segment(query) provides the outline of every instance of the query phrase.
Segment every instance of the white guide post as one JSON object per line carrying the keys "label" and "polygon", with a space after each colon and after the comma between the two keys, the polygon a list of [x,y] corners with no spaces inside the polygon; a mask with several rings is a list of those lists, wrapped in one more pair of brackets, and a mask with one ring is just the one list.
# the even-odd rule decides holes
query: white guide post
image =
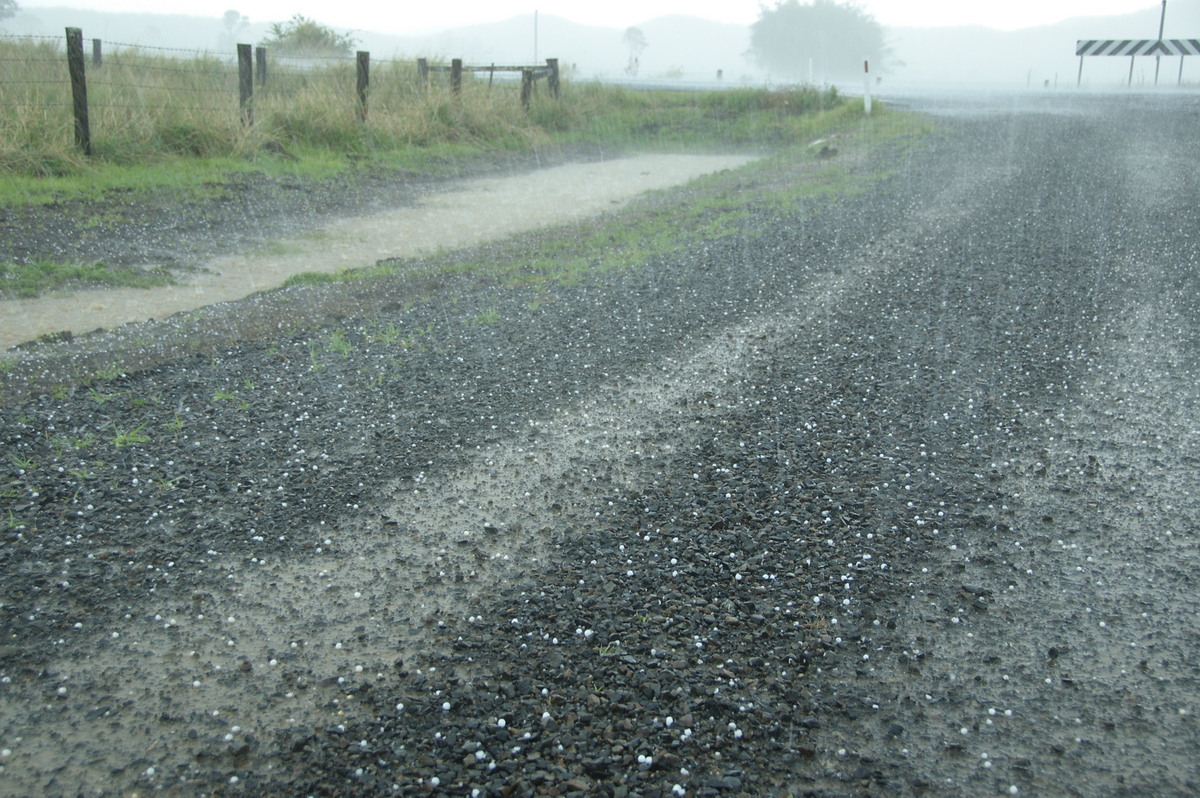
{"label": "white guide post", "polygon": [[869,60],[864,59],[864,113],[870,116],[872,105],[869,65]]}

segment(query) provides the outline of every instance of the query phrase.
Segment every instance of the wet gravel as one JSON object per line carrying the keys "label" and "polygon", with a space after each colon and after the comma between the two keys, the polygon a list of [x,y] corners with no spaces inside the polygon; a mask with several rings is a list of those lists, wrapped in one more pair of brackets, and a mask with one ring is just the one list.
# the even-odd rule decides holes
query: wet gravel
{"label": "wet gravel", "polygon": [[1198,181],[1188,137],[1198,104],[1182,95],[1104,113],[1099,101],[1056,112],[943,119],[927,146],[848,163],[892,175],[866,194],[781,212],[752,207],[740,231],[571,285],[522,290],[447,277],[438,301],[406,300],[404,281],[375,284],[369,314],[341,314],[317,333],[266,336],[0,409],[5,475],[0,614],[0,791],[7,794],[540,795],[1188,795],[1199,788],[1196,531]]}

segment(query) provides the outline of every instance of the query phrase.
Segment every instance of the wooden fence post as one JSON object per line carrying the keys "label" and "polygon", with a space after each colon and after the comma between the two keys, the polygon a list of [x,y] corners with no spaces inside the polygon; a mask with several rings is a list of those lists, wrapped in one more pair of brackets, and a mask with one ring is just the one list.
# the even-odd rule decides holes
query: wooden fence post
{"label": "wooden fence post", "polygon": [[239,68],[239,99],[242,121],[243,125],[249,127],[253,125],[253,73],[252,46],[248,44],[237,44]]}
{"label": "wooden fence post", "polygon": [[261,46],[255,46],[255,64],[257,84],[261,87],[266,85],[267,77],[267,51],[265,47]]}
{"label": "wooden fence post", "polygon": [[461,94],[462,84],[462,78],[463,64],[461,58],[454,58],[451,63],[451,85],[452,93],[456,95]]}
{"label": "wooden fence post", "polygon": [[560,76],[558,58],[547,58],[546,62],[550,70],[548,78],[548,86],[551,97],[555,99],[559,99],[560,85]]}
{"label": "wooden fence post", "polygon": [[87,89],[86,84],[82,34],[81,29],[68,27],[66,31],[67,58],[72,90],[74,121],[74,137],[76,146],[88,157],[92,154],[88,113]]}
{"label": "wooden fence post", "polygon": [[101,39],[93,38],[92,41],[92,62],[94,67],[100,67],[102,64],[102,44]]}
{"label": "wooden fence post", "polygon": [[369,51],[358,51],[356,61],[357,80],[356,87],[358,102],[358,117],[360,122],[366,122],[368,109],[367,100],[367,93],[369,85]]}
{"label": "wooden fence post", "polygon": [[534,80],[532,68],[523,68],[522,72],[520,96],[521,103],[524,109],[528,110],[530,105]]}
{"label": "wooden fence post", "polygon": [[422,57],[417,59],[418,74],[421,88],[424,89],[428,89],[429,79],[429,69],[427,59]]}

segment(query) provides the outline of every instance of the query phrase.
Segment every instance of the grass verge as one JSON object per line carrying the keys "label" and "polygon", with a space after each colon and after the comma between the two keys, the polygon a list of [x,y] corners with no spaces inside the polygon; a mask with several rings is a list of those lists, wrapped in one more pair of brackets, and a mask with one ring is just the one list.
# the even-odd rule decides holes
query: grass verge
{"label": "grass verge", "polygon": [[[638,267],[656,256],[678,248],[681,241],[710,239],[743,234],[755,215],[802,211],[833,199],[866,191],[877,181],[890,175],[906,154],[920,145],[931,128],[922,118],[877,107],[874,116],[866,117],[859,101],[804,116],[791,127],[789,143],[732,173],[706,176],[691,182],[686,193],[669,190],[655,192],[614,214],[605,215],[584,224],[571,224],[487,246],[487,252],[476,256],[469,250],[450,252],[433,258],[385,260],[367,268],[295,275],[286,281],[285,286],[310,286],[369,281],[395,275],[465,273],[484,275],[511,287],[578,283],[591,274]],[[874,161],[868,168],[844,156],[825,159],[820,154],[826,140],[840,147],[847,155],[886,147],[893,155],[890,167]]]}
{"label": "grass verge", "polygon": [[144,269],[128,267],[113,267],[101,262],[90,264],[66,263],[47,260],[24,264],[0,263],[0,299],[30,298],[62,290],[127,287],[144,288],[174,284],[175,280],[170,273],[162,269]]}

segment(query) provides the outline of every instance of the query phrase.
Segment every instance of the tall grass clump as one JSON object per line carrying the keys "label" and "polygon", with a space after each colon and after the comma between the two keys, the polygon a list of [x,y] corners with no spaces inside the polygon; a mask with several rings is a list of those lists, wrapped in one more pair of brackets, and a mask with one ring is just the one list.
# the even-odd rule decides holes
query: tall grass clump
{"label": "tall grass clump", "polygon": [[0,37],[0,62],[4,68],[3,91],[0,95],[0,172],[44,176],[70,173],[81,165],[83,158],[72,146],[73,124],[70,87],[67,81],[64,48],[47,40],[19,39]]}
{"label": "tall grass clump", "polygon": [[105,57],[102,67],[89,69],[87,78],[93,143],[103,157],[117,162],[132,163],[156,157],[221,157],[242,153],[248,141],[239,120],[236,70],[220,59],[210,56],[182,59],[129,51],[117,51]]}
{"label": "tall grass clump", "polygon": [[712,113],[733,116],[746,115],[765,112],[773,115],[777,118],[815,113],[835,108],[843,102],[836,87],[820,88],[809,86],[793,86],[777,89],[761,89],[741,88],[718,92],[697,94],[697,102]]}

